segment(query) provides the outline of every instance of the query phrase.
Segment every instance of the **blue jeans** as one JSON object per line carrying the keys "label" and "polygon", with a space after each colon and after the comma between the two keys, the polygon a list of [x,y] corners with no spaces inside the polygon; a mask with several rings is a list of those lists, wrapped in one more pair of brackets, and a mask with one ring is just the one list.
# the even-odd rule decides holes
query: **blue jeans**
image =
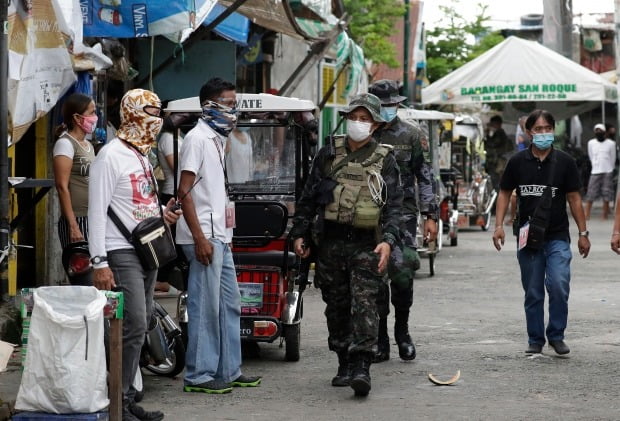
{"label": "blue jeans", "polygon": [[544,312],[545,288],[549,297],[549,319],[545,337],[550,341],[563,340],[565,329],[567,325],[568,307],[568,301],[570,289],[570,264],[572,257],[569,242],[558,240],[546,241],[540,250],[536,251],[525,248],[517,252],[518,259],[521,271],[521,280],[525,295],[524,303],[528,335],[530,344],[545,344]]}
{"label": "blue jeans", "polygon": [[183,245],[182,248],[190,264],[188,283],[188,347],[186,355],[185,385],[196,385],[215,379],[230,382],[241,375],[240,304],[240,297],[231,249],[228,245],[217,239],[210,239],[213,249],[213,256],[210,264],[206,266],[199,262],[196,257],[194,245]]}

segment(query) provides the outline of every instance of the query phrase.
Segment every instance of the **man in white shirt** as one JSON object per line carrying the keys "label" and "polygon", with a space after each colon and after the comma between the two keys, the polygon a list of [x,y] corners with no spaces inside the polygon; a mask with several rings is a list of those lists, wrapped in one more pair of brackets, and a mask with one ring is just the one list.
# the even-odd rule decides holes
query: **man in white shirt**
{"label": "man in white shirt", "polygon": [[600,197],[603,199],[603,220],[607,219],[609,212],[609,202],[614,200],[613,172],[616,159],[616,143],[612,140],[606,137],[606,129],[604,124],[599,123],[594,126],[595,137],[588,142],[588,155],[592,164],[592,168],[585,199],[585,211],[586,219],[590,218],[592,203]]}
{"label": "man in white shirt", "polygon": [[140,89],[127,91],[121,101],[121,124],[114,138],[103,147],[93,162],[90,169],[88,210],[89,228],[89,249],[94,269],[93,278],[94,286],[101,290],[119,289],[124,295],[123,345],[122,356],[123,421],[159,421],[165,417],[161,411],[146,411],[134,402],[135,390],[132,385],[139,364],[140,352],[145,338],[152,309],[153,290],[158,269],[148,270],[143,268],[134,247],[107,214],[110,208],[129,232],[145,219],[162,214],[168,224],[176,222],[181,212],[170,210],[175,201],[171,199],[164,211],[160,208],[152,169],[148,155],[162,124],[161,102],[154,92]]}
{"label": "man in white shirt", "polygon": [[183,198],[182,205],[184,216],[177,226],[176,238],[190,264],[188,280],[188,340],[184,386],[185,392],[224,393],[231,392],[233,386],[249,387],[258,386],[262,378],[245,376],[241,373],[240,310],[240,297],[230,243],[234,224],[234,207],[228,200],[225,160],[225,139],[236,125],[236,94],[234,85],[219,78],[212,78],[201,88],[199,97],[203,113],[196,126],[188,132],[181,147],[179,167],[181,173],[178,195]]}

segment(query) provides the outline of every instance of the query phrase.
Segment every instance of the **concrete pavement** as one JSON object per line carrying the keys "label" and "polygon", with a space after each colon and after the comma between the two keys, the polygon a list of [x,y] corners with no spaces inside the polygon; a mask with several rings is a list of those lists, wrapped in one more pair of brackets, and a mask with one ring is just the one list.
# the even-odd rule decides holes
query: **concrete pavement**
{"label": "concrete pavement", "polygon": [[[169,420],[400,420],[405,419],[428,420],[520,420],[525,419],[618,420],[620,405],[616,399],[619,377],[620,339],[618,335],[620,291],[620,257],[611,252],[609,246],[612,221],[600,221],[600,207],[595,206],[589,227],[592,244],[591,256],[584,260],[578,256],[574,241],[569,323],[565,338],[572,350],[568,358],[559,358],[546,346],[542,355],[531,357],[524,354],[527,342],[515,242],[510,239],[501,253],[494,250],[490,233],[476,229],[460,233],[458,247],[445,246],[436,259],[436,277],[428,278],[428,264],[424,261],[415,286],[415,302],[411,322],[412,335],[418,349],[418,358],[412,362],[399,361],[396,346],[392,343],[392,360],[371,367],[373,389],[367,399],[354,398],[350,388],[332,388],[329,383],[336,370],[336,356],[327,349],[323,306],[318,290],[310,287],[305,298],[300,362],[294,363],[283,362],[284,351],[275,344],[260,345],[260,357],[244,359],[244,374],[264,376],[260,388],[237,388],[229,395],[216,396],[182,393],[182,378],[170,379],[147,376],[145,406],[164,410]],[[8,373],[0,373],[0,398],[6,401],[14,398],[19,382],[19,369],[12,368]],[[454,386],[441,387],[432,385],[427,378],[428,372],[442,378],[451,377],[459,369],[462,377]],[[577,229],[571,220],[571,234],[575,240]]]}

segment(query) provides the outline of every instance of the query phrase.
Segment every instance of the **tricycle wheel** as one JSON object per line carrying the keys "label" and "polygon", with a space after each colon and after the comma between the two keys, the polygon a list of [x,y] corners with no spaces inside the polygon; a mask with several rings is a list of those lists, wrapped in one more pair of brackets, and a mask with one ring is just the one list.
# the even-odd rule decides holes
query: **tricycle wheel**
{"label": "tricycle wheel", "polygon": [[300,323],[285,326],[284,332],[285,344],[285,357],[287,361],[299,361],[300,357]]}

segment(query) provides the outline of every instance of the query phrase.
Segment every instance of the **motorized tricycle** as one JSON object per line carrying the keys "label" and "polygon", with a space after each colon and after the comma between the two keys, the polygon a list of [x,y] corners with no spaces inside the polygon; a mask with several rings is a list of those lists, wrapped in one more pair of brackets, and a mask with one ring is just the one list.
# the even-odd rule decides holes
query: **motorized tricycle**
{"label": "motorized tricycle", "polygon": [[[445,139],[450,132],[454,115],[450,113],[426,110],[418,110],[410,108],[400,108],[398,114],[400,119],[420,126],[428,136],[424,142],[428,142],[428,158],[432,164],[435,187],[441,204],[440,209],[446,204],[451,204],[452,198],[450,186],[446,187],[440,178],[442,158],[445,154],[442,155],[442,146],[447,142],[449,147],[449,139]],[[445,219],[442,211],[438,223],[438,235],[436,241],[429,241],[423,237],[423,220],[419,216],[417,233],[418,253],[423,257],[428,257],[430,276],[435,276],[435,260],[437,253],[443,248],[443,235],[445,226],[449,227],[448,232],[449,237],[453,232],[456,239],[456,228],[458,213],[457,209],[452,209]]]}
{"label": "motorized tricycle", "polygon": [[467,115],[456,116],[455,125],[453,130],[452,157],[451,162],[456,175],[458,195],[456,202],[458,210],[458,228],[466,228],[477,226],[486,231],[490,223],[492,209],[498,194],[493,187],[491,178],[484,170],[484,149],[482,124],[479,118]]}
{"label": "motorized tricycle", "polygon": [[[233,254],[241,300],[241,313],[240,334],[243,341],[272,343],[280,337],[280,346],[285,343],[285,359],[296,362],[300,357],[301,323],[303,312],[303,293],[306,286],[308,266],[293,253],[288,233],[295,210],[295,204],[301,193],[310,168],[316,137],[316,122],[312,113],[316,106],[310,101],[265,94],[238,94],[238,120],[236,129],[231,132],[226,144],[226,162],[229,198],[235,203],[235,227],[233,231]],[[201,113],[198,97],[170,101],[166,111],[173,113]],[[188,294],[182,293],[178,300],[178,317],[181,325],[185,330],[188,318],[186,304]]]}

